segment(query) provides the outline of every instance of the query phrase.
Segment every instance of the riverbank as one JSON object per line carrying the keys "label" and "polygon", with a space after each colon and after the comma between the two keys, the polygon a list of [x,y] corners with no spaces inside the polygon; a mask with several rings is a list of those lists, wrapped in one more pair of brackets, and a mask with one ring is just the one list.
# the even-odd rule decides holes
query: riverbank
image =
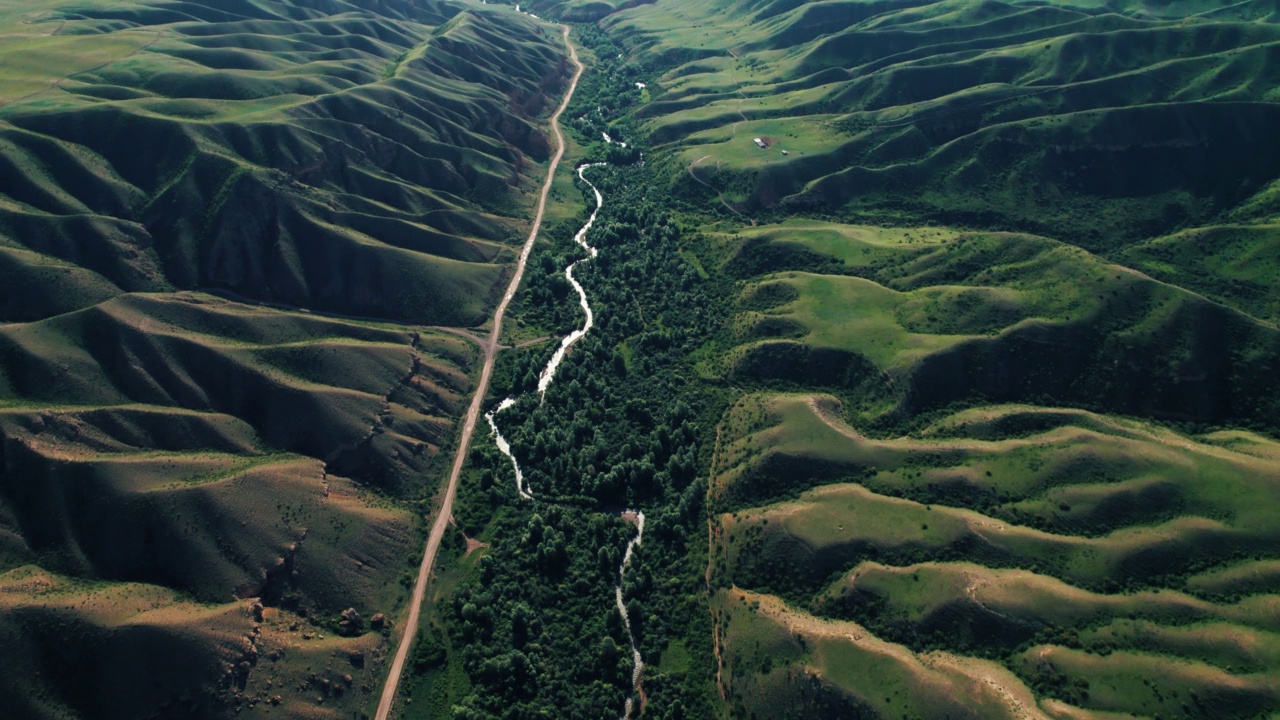
{"label": "riverbank", "polygon": [[531,251],[539,233],[556,170],[565,153],[566,141],[558,121],[571,101],[585,68],[569,38],[569,28],[561,25],[564,41],[575,70],[565,95],[550,121],[557,143],[557,149],[549,165],[547,176],[540,195],[534,220],[507,290],[495,311],[481,374],[463,424],[454,460],[439,510],[436,514],[419,569],[403,630],[376,713],[377,720],[387,720],[390,715],[408,654],[417,632],[421,606],[443,535],[450,520],[459,479],[482,404],[487,393],[502,329],[502,322],[507,308],[519,287]]}

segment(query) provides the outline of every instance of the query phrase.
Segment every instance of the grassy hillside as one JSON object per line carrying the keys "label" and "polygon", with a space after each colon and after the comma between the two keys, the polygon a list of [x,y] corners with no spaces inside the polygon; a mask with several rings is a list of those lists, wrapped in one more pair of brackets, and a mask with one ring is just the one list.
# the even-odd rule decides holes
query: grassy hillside
{"label": "grassy hillside", "polygon": [[1027,234],[961,231],[939,226],[884,228],[795,219],[781,224],[721,230],[712,235],[720,272],[739,279],[735,315],[698,356],[703,377],[743,385],[747,393],[721,418],[709,492],[714,512],[709,575],[723,690],[735,714],[776,716],[923,717],[1257,717],[1280,709],[1271,578],[1280,544],[1275,534],[1277,354],[1280,347],[1267,301],[1268,277],[1266,225],[1195,229],[1134,246],[1123,255],[1151,276],[1058,241]]}
{"label": "grassy hillside", "polygon": [[[179,2],[0,7],[0,21],[13,30],[12,49],[41,63],[0,83],[0,245],[9,264],[48,265],[63,261],[93,272],[76,283],[85,303],[117,288],[126,292],[220,287],[253,298],[318,309],[433,324],[480,324],[516,250],[537,165],[549,153],[549,140],[537,120],[568,74],[561,46],[530,20],[510,11],[449,2],[301,3],[251,0],[239,4]],[[66,300],[25,314],[56,314],[70,304]]]}
{"label": "grassy hillside", "polygon": [[1280,227],[1267,223],[1251,225],[1223,225],[1192,229],[1148,241],[1128,249],[1121,257],[1129,265],[1166,282],[1188,288],[1274,324],[1280,319],[1280,284],[1275,276],[1277,251],[1280,247]]}
{"label": "grassy hillside", "polygon": [[1275,676],[1279,652],[1269,582],[1279,547],[1275,533],[1276,443],[1254,435],[1185,436],[1145,422],[1117,420],[1084,412],[1019,406],[984,407],[948,416],[911,438],[873,440],[840,420],[840,405],[828,395],[760,395],[741,400],[723,420],[712,490],[726,512],[717,518],[713,564],[721,589],[713,603],[725,683],[740,711],[762,713],[790,698],[848,704],[869,717],[906,713],[929,717],[1094,717],[1095,711],[1190,717],[1251,717],[1275,711],[1280,702]]}
{"label": "grassy hillside", "polygon": [[[4,692],[36,716],[132,717],[172,711],[213,718],[278,700],[300,714],[323,698],[336,708],[361,708],[380,684],[385,629],[401,612],[419,539],[411,500],[429,497],[447,459],[440,451],[453,443],[453,422],[468,391],[474,351],[464,338],[261,309],[198,294],[128,295],[45,321],[0,327],[0,579],[9,600],[0,610],[8,662],[21,662],[30,672],[12,675]],[[192,655],[191,664],[166,667],[156,685],[138,682],[161,655]],[[321,667],[329,667],[342,688],[308,684]],[[340,624],[348,607],[361,614],[360,625]],[[368,622],[378,612],[391,619],[378,628]],[[49,646],[50,628],[60,628],[61,643]],[[114,655],[137,658],[107,667]]]}
{"label": "grassy hillside", "polygon": [[[676,193],[714,200],[718,192],[749,216],[819,211],[857,222],[918,222],[923,219],[993,229],[1031,231],[1100,252],[1182,228],[1219,222],[1238,208],[1250,207],[1250,218],[1277,212],[1271,184],[1280,154],[1272,129],[1280,118],[1275,71],[1280,19],[1271,3],[1206,0],[1171,3],[1060,1],[1051,2],[991,1],[880,2],[845,0],[806,2],[657,1],[612,13],[601,23],[634,53],[633,62],[651,68],[650,102],[637,112]],[[755,147],[757,136],[769,143],[767,151]]]}
{"label": "grassy hillside", "polygon": [[853,408],[865,422],[888,426],[958,402],[1037,402],[1206,424],[1247,426],[1274,431],[1278,390],[1273,370],[1280,362],[1280,338],[1274,324],[1046,238],[1008,233],[958,233],[937,228],[881,229],[796,221],[789,224],[751,228],[722,237],[728,249],[724,270],[748,279],[738,299],[739,311],[721,344],[726,351],[706,363],[706,373],[779,385],[832,388],[851,398]]}
{"label": "grassy hillside", "polygon": [[560,39],[540,24],[505,8],[434,0],[0,2],[0,343],[0,660],[10,671],[0,683],[6,713],[25,718],[227,717],[235,715],[350,718],[369,710],[387,671],[384,660],[416,569],[423,523],[444,471],[480,354],[471,339],[429,327],[482,325],[506,282],[528,226],[533,192],[551,148],[545,118],[564,88],[569,68]]}

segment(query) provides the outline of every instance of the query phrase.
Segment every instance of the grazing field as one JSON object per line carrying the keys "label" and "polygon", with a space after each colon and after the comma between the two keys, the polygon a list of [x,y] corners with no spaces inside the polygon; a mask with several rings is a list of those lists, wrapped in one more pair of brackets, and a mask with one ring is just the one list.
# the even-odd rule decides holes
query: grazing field
{"label": "grazing field", "polygon": [[733,699],[742,712],[759,712],[790,697],[867,708],[868,716],[905,713],[932,717],[966,708],[961,717],[1073,717],[1078,710],[1211,717],[1250,717],[1277,710],[1280,694],[1276,676],[1280,647],[1273,589],[1265,581],[1280,550],[1273,498],[1280,479],[1275,442],[1258,440],[1262,452],[1224,446],[1220,438],[1185,435],[1143,421],[1114,419],[1082,411],[1021,406],[987,406],[950,415],[910,437],[873,440],[843,422],[838,401],[829,395],[764,395],[747,396],[725,416],[712,491],[721,502],[712,561],[721,590],[712,606]]}
{"label": "grazing field", "polygon": [[722,688],[733,712],[744,716],[955,717],[1259,717],[1280,710],[1280,636],[1274,618],[1280,445],[1274,440],[1276,329],[1266,301],[1268,270],[1268,225],[1191,230],[1136,246],[1123,255],[1149,275],[1048,238],[1012,233],[959,232],[935,226],[886,228],[795,219],[782,223],[712,233],[721,272],[740,278],[735,315],[700,355],[700,373],[753,387],[722,417],[711,478],[712,554],[708,565]]}
{"label": "grazing field", "polygon": [[[1280,337],[1273,323],[1048,238],[1010,233],[960,233],[934,227],[883,229],[794,222],[716,236],[725,249],[724,270],[745,279],[738,301],[739,310],[720,342],[725,351],[705,363],[705,373],[792,386],[825,387],[844,394],[863,419],[883,426],[960,401],[1045,402],[1182,421],[1274,428],[1277,385],[1272,369],[1280,359]],[[1269,265],[1260,262],[1247,270],[1265,277]]]}
{"label": "grazing field", "polygon": [[[1266,2],[1100,3],[1087,1],[970,3],[959,0],[900,3],[841,0],[800,3],[659,0],[614,12],[601,22],[656,74],[649,89],[654,100],[636,112],[677,195],[709,193],[687,170],[696,161],[710,183],[746,213],[780,215],[817,210],[857,222],[929,220],[994,229],[1014,229],[1042,234],[1103,252],[1193,223],[1219,223],[1236,211],[1252,219],[1275,215],[1274,173],[1280,148],[1271,130],[1280,118],[1275,70],[1280,39],[1275,6]],[[752,141],[763,135],[774,144],[762,151]]]}

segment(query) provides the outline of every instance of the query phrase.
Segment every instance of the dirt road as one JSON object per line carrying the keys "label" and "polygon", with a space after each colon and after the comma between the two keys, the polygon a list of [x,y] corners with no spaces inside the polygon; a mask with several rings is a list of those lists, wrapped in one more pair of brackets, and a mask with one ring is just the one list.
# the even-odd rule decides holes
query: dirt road
{"label": "dirt road", "polygon": [[749,222],[753,227],[757,224],[755,220],[746,216],[727,202],[722,193],[709,183],[700,178],[694,173],[694,169],[697,165],[711,157],[710,155],[704,155],[696,160],[687,167],[687,171],[694,180],[717,193],[718,198],[722,205],[732,213]]}
{"label": "dirt road", "polygon": [[533,224],[504,297],[495,310],[492,329],[485,350],[484,366],[471,403],[466,415],[444,497],[431,529],[410,603],[410,611],[377,709],[376,720],[388,720],[408,654],[417,633],[421,606],[439,547],[452,515],[452,508],[460,475],[490,379],[499,342],[504,314],[518,287],[541,224],[555,173],[564,154],[566,145],[559,120],[572,98],[585,67],[579,59],[575,47],[569,39],[569,28],[561,25],[565,43],[575,68],[570,85],[560,105],[551,118],[551,126],[557,139],[557,150],[551,161],[546,179],[539,199]]}

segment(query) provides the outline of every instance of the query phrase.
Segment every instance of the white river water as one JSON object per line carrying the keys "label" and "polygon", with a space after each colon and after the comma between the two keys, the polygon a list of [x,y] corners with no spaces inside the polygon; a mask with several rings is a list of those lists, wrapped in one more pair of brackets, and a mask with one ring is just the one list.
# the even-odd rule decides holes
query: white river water
{"label": "white river water", "polygon": [[[645,520],[644,512],[638,512],[634,514],[637,527],[637,534],[627,545],[619,571],[618,583],[615,587],[615,593],[616,605],[626,628],[634,660],[632,680],[632,689],[639,689],[644,666],[643,658],[639,651],[631,628],[627,611],[623,598],[623,583],[625,576],[625,572],[632,555],[634,547],[639,546],[642,540]],[[632,714],[634,697],[629,695],[626,701],[624,712],[620,720],[628,720]]]}
{"label": "white river water", "polygon": [[[563,339],[560,346],[540,375],[538,385],[539,394],[544,395],[566,353],[570,347],[587,334],[594,325],[594,316],[583,287],[573,276],[573,269],[585,259],[571,264],[566,268],[565,274],[568,280],[579,296],[581,306],[587,318],[582,328],[574,331]],[[596,201],[596,206],[587,222],[575,236],[574,240],[588,252],[590,260],[597,256],[597,250],[586,243],[586,235],[592,227],[603,203],[603,198],[600,192],[584,175],[585,170],[599,165],[583,165],[578,168],[577,174],[593,191]]]}
{"label": "white river water", "polygon": [[[587,251],[589,257],[570,264],[565,271],[565,275],[577,293],[586,318],[582,327],[566,336],[540,375],[537,388],[540,396],[544,396],[568,350],[591,330],[594,324],[594,315],[584,288],[574,277],[573,270],[578,264],[597,257],[597,250],[586,242],[586,236],[593,225],[604,200],[599,190],[583,174],[588,168],[604,165],[600,163],[580,166],[577,170],[578,177],[588,185],[595,195],[596,205],[586,224],[576,234],[574,240]],[[618,581],[615,587],[616,606],[626,628],[634,662],[632,681],[633,691],[627,698],[621,720],[629,720],[634,708],[634,690],[639,689],[644,666],[643,659],[635,640],[623,598],[623,580],[634,550],[642,541],[645,519],[643,512],[626,511],[622,516],[634,519],[637,529],[636,535],[628,542],[618,573]],[[511,449],[510,445],[498,428],[495,417],[515,404],[516,398],[508,397],[485,416],[499,450],[511,460],[515,476],[517,492],[522,500],[534,500],[535,496],[525,482],[520,466]]]}

